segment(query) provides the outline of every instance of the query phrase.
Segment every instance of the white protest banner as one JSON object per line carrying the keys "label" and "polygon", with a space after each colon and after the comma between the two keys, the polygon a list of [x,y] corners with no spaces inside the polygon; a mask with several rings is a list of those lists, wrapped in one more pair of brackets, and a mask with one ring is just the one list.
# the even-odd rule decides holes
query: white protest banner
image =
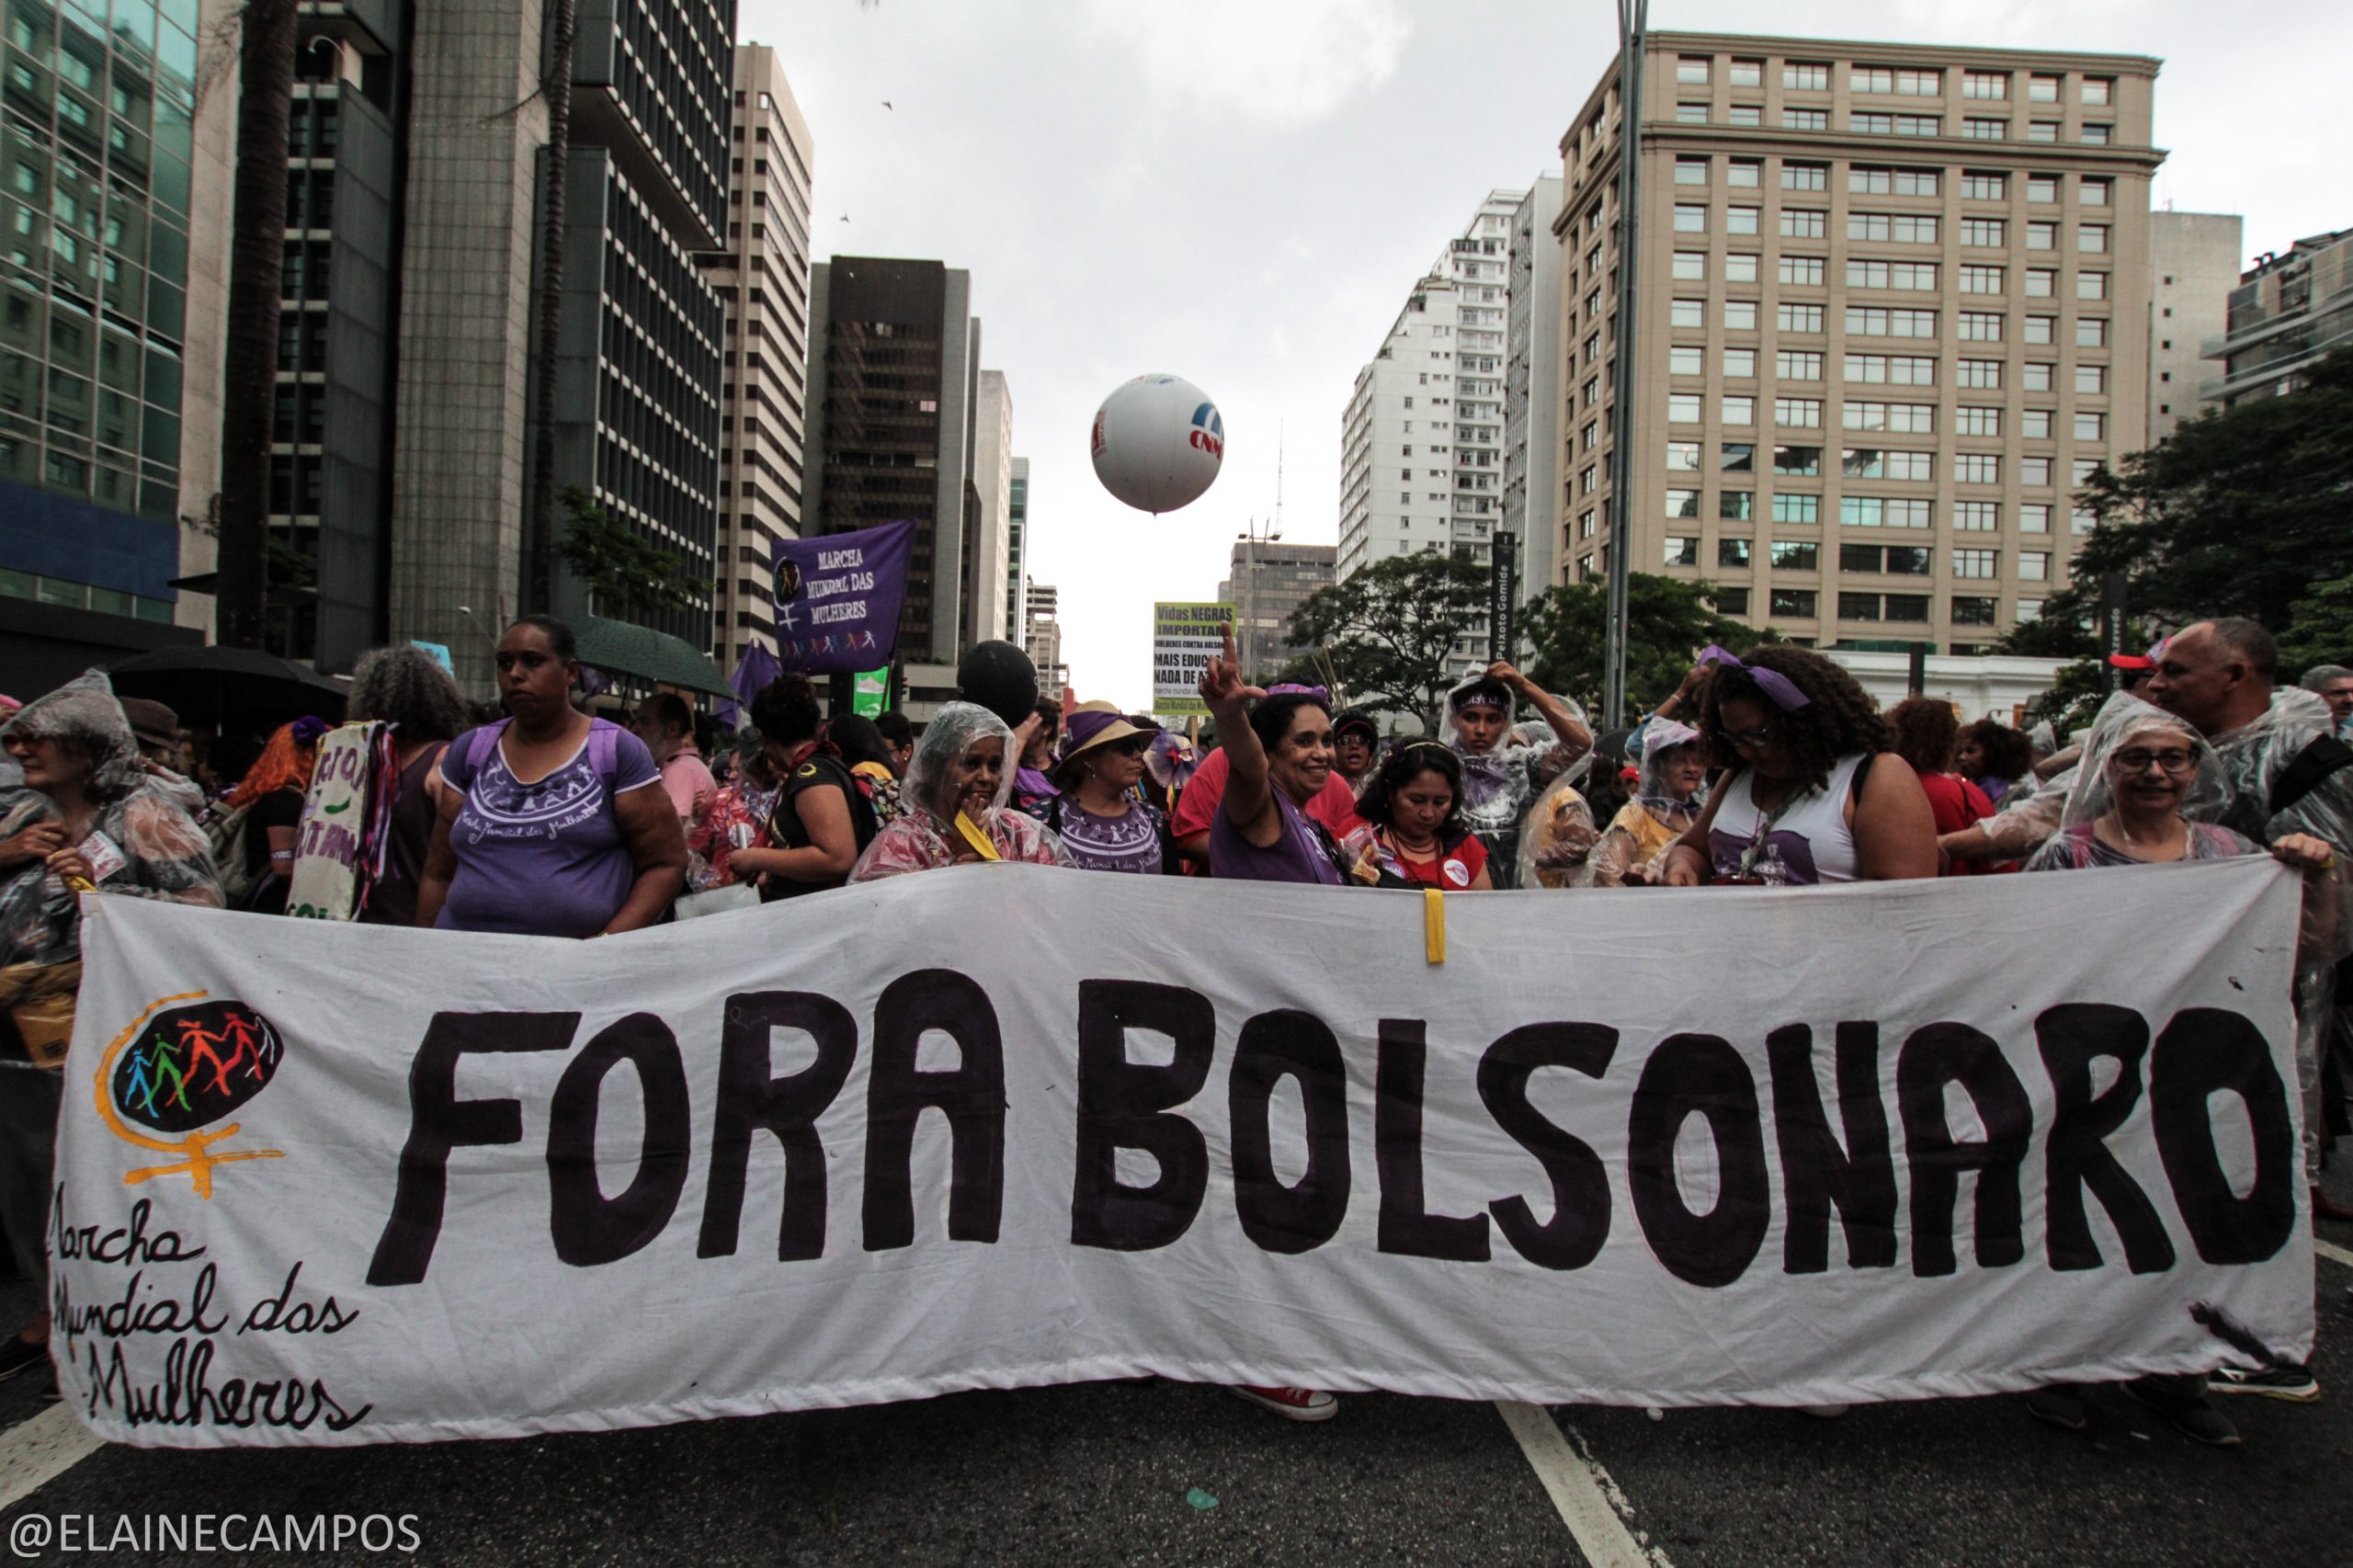
{"label": "white protest banner", "polygon": [[387,726],[380,722],[354,722],[340,726],[321,739],[297,831],[296,854],[290,881],[286,913],[290,915],[335,921],[351,920],[357,907],[359,883],[369,842],[370,788]]}
{"label": "white protest banner", "polygon": [[[590,944],[280,921],[103,896],[85,903],[85,977],[68,1074],[52,1216],[54,1349],[67,1402],[109,1440],[168,1446],[349,1443],[585,1430],[1123,1376],[1554,1402],[1781,1403],[1964,1395],[2217,1364],[2224,1317],[2287,1357],[2309,1354],[2314,1302],[2287,1008],[2298,892],[2291,874],[2256,860],[1824,890],[1481,893],[1447,898],[1448,961],[1424,962],[1424,901],[1374,891],[1198,883],[998,864],[926,872]],[[2161,949],[2131,911],[2168,911]]]}
{"label": "white protest banner", "polygon": [[1233,623],[1233,607],[1222,602],[1160,602],[1154,606],[1154,714],[1164,718],[1204,715],[1209,710],[1199,696],[1198,684],[1209,660],[1222,652],[1223,631]]}

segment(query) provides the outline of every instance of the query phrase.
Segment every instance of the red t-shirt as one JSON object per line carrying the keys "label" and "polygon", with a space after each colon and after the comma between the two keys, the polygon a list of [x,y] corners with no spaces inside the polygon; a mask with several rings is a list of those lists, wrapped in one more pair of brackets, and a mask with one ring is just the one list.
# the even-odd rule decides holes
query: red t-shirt
{"label": "red t-shirt", "polygon": [[[1229,756],[1221,746],[1206,756],[1181,792],[1169,822],[1169,833],[1176,841],[1207,832],[1220,807],[1230,766]],[[1355,810],[1355,794],[1336,770],[1320,792],[1305,805],[1305,814],[1321,824],[1338,841],[1362,824]],[[1207,872],[1188,862],[1188,874],[1203,875]]]}
{"label": "red t-shirt", "polygon": [[1489,855],[1478,836],[1467,834],[1460,844],[1425,862],[1409,858],[1392,840],[1388,846],[1398,870],[1411,881],[1449,891],[1467,890],[1485,868]]}
{"label": "red t-shirt", "polygon": [[[1937,832],[1939,835],[1958,831],[1995,814],[1992,803],[1978,786],[1955,775],[1922,772],[1918,777],[1930,803]],[[1948,860],[1942,875],[1977,875],[2016,870],[2018,863],[1977,860]]]}

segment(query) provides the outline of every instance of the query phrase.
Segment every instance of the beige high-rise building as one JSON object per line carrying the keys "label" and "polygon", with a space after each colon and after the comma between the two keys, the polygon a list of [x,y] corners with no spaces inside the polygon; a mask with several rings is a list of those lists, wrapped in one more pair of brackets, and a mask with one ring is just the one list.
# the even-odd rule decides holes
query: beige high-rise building
{"label": "beige high-rise building", "polygon": [[[2094,468],[2145,445],[2150,309],[2148,185],[2164,154],[2150,145],[2154,59],[1661,32],[1647,39],[1643,74],[1631,566],[1720,585],[1719,608],[1815,645],[1979,651],[2063,585],[2078,531],[2070,496]],[[1607,571],[1620,102],[1615,62],[1563,137],[1562,500],[1559,558],[1566,581],[1602,580]]]}
{"label": "beige high-rise building", "polygon": [[2148,445],[2163,441],[2181,423],[2203,411],[2200,387],[2210,372],[2200,355],[2206,340],[2227,330],[2231,292],[2237,288],[2243,256],[2243,219],[2233,215],[2162,210],[2152,212]]}
{"label": "beige high-rise building", "polygon": [[698,256],[700,270],[722,301],[726,318],[725,372],[722,408],[713,654],[726,672],[756,643],[775,652],[773,546],[801,533],[803,492],[806,381],[809,351],[812,183],[814,156],[812,137],[773,49],[742,44],[734,50],[729,249]]}

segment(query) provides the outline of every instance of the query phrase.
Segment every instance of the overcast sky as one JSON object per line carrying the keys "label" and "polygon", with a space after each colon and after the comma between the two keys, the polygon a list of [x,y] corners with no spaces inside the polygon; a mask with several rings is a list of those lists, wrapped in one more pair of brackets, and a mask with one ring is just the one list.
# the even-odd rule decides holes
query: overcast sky
{"label": "overcast sky", "polygon": [[[1078,694],[1139,707],[1148,700],[1150,603],[1212,597],[1237,530],[1276,510],[1278,433],[1283,433],[1282,522],[1287,540],[1336,542],[1340,419],[1357,372],[1378,347],[1410,287],[1491,189],[1559,171],[1558,139],[1615,50],[1614,6],[1600,0],[741,0],[740,37],[776,47],[813,134],[816,253],[935,258],[970,270],[986,366],[1008,377],[1017,453],[1031,460],[1032,575],[1060,587],[1065,653]],[[1786,0],[1770,13],[1776,35],[2141,52],[2165,62],[2156,90],[2156,206],[2244,214],[2250,254],[2353,222],[2344,75],[2353,47],[2353,6],[2341,0],[2280,0],[2240,9],[2197,0]],[[1198,382],[1222,410],[1228,442],[1222,478],[1189,509],[1156,519],[1117,504],[1095,482],[1086,445],[1096,405],[1124,379],[1167,371]],[[1756,31],[1758,8],[1731,0],[1653,0],[1652,25],[1661,30]]]}

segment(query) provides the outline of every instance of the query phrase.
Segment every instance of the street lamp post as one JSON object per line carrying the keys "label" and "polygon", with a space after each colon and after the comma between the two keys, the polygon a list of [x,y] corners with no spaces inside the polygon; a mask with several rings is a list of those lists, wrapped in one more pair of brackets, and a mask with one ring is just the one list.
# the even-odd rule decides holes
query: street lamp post
{"label": "street lamp post", "polygon": [[1634,469],[1635,333],[1642,69],[1648,0],[1619,0],[1620,133],[1618,271],[1615,323],[1607,648],[1603,721],[1605,727],[1617,727],[1625,718],[1632,489]]}

